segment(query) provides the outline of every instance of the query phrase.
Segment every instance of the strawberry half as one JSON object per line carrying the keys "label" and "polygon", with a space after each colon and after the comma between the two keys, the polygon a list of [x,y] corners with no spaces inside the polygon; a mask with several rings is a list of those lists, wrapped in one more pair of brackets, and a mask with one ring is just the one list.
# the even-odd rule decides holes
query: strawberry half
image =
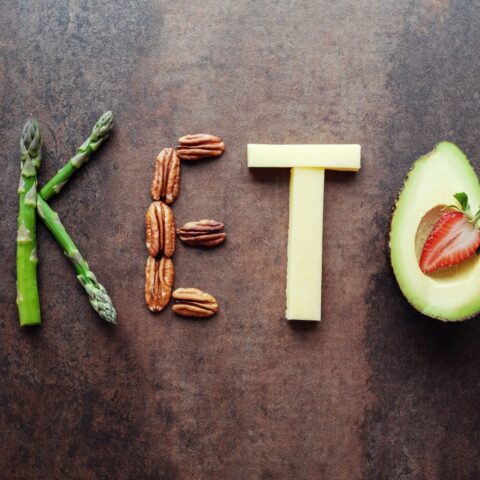
{"label": "strawberry half", "polygon": [[435,224],[423,247],[419,263],[420,268],[423,273],[430,273],[442,267],[448,267],[456,265],[474,255],[477,250],[480,246],[480,231],[465,212],[457,210],[449,210],[441,215]]}

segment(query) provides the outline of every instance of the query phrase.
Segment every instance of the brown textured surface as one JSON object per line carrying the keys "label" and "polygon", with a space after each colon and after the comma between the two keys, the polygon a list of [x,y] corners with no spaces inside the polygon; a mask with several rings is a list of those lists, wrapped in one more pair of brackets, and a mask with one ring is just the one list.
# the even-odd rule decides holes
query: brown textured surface
{"label": "brown textured surface", "polygon": [[[259,2],[127,1],[72,2],[72,1],[4,2],[0,9],[0,122],[2,215],[0,219],[0,473],[6,479],[467,479],[479,479],[480,322],[446,326],[421,317],[409,308],[393,281],[383,249],[391,204],[412,161],[443,138],[454,140],[478,166],[480,17],[475,2],[439,0],[409,1],[364,0]],[[116,118],[116,133],[54,203],[100,280],[108,287],[119,313],[119,326],[111,329],[96,318],[64,257],[43,227],[39,228],[40,281],[44,323],[41,328],[21,331],[16,323],[14,251],[19,132],[29,111],[40,117],[46,142],[41,177],[45,181],[83,140],[101,111],[112,108]],[[326,184],[323,323],[312,327],[284,321],[288,171],[249,172],[246,167],[246,142],[361,142],[364,167],[358,175],[329,172]],[[143,225],[155,155],[163,146],[173,146],[181,134],[209,131],[224,138],[228,150],[221,159],[183,166],[181,193],[173,208],[179,225],[196,218],[214,218],[226,223],[229,240],[216,250],[200,251],[179,244],[175,254],[176,286],[197,286],[217,296],[222,311],[209,321],[187,321],[167,312],[158,317],[148,313],[143,300],[144,238]]]}

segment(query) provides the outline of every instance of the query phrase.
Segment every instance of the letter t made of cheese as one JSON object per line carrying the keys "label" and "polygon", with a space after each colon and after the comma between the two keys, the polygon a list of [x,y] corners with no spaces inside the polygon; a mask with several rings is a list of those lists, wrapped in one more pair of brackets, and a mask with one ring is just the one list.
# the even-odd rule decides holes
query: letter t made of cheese
{"label": "letter t made of cheese", "polygon": [[248,167],[291,168],[289,214],[288,251],[286,298],[287,299],[286,316],[287,320],[308,320],[319,321],[321,317],[322,251],[324,176],[326,169],[342,171],[358,171],[360,166],[361,145],[280,145],[248,144]]}

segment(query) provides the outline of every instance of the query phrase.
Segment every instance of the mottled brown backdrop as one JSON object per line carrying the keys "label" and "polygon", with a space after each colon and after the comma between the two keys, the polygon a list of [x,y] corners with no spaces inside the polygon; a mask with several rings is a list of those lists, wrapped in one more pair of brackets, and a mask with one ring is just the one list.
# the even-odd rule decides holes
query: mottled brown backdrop
{"label": "mottled brown backdrop", "polygon": [[[384,250],[391,206],[412,161],[442,139],[455,140],[480,167],[480,19],[478,2],[470,0],[175,1],[133,0],[109,1],[22,0],[0,3],[0,475],[1,479],[209,479],[229,480],[480,479],[480,320],[447,326],[417,315],[400,295]],[[106,108],[114,111],[117,126],[110,140],[53,203],[102,282],[108,287],[119,313],[119,325],[113,329],[96,318],[66,259],[43,226],[39,225],[40,287],[44,322],[41,328],[19,329],[15,304],[15,244],[19,132],[30,111],[41,119],[45,141],[41,180],[46,181],[87,136],[95,120]],[[228,149],[222,158],[183,167],[181,195],[173,207],[178,222],[208,217],[226,222],[229,242],[210,252],[178,247],[175,257],[177,286],[198,286],[218,296],[222,312],[208,321],[193,322],[175,317],[168,311],[156,317],[146,310],[143,298],[144,240],[143,215],[148,205],[153,159],[161,147],[174,145],[179,134],[208,131],[223,136]],[[312,326],[284,321],[288,182],[288,171],[249,172],[246,166],[247,142],[361,143],[364,166],[359,174],[330,173],[326,175],[323,322]]]}

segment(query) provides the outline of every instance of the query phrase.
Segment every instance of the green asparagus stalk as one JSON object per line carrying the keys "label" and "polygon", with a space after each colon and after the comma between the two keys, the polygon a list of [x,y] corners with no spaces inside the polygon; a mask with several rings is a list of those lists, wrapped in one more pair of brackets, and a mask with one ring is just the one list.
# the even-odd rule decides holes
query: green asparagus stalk
{"label": "green asparagus stalk", "polygon": [[93,152],[97,150],[100,146],[108,137],[113,125],[113,113],[109,111],[103,114],[94,126],[91,134],[83,144],[78,149],[75,155],[69,160],[67,164],[58,171],[40,190],[40,194],[44,200],[48,201],[51,197],[60,192],[63,187],[77,170],[81,168],[84,163],[87,162]]}
{"label": "green asparagus stalk", "polygon": [[19,203],[16,262],[17,266],[17,304],[21,326],[41,324],[40,304],[37,281],[37,267],[38,261],[36,243],[36,211],[37,189],[37,170],[41,162],[41,148],[42,142],[40,129],[37,121],[30,117],[23,128],[20,140],[21,173],[18,191]]}
{"label": "green asparagus stalk", "polygon": [[78,149],[75,155],[40,190],[37,201],[37,206],[39,215],[46,226],[55,238],[72,264],[77,274],[77,278],[87,293],[92,306],[102,319],[116,325],[116,312],[105,288],[98,281],[60,220],[57,213],[50,207],[46,201],[56,194],[58,194],[73,174],[87,162],[93,152],[97,150],[108,137],[113,125],[113,113],[109,111],[103,114],[93,127],[91,135]]}
{"label": "green asparagus stalk", "polygon": [[43,222],[57,241],[72,264],[78,279],[88,295],[90,303],[94,309],[103,320],[112,324],[116,324],[116,313],[111,300],[105,288],[99,283],[94,274],[90,269],[88,264],[82,256],[74,242],[61,222],[58,215],[39,194],[37,201],[37,205],[38,213]]}

